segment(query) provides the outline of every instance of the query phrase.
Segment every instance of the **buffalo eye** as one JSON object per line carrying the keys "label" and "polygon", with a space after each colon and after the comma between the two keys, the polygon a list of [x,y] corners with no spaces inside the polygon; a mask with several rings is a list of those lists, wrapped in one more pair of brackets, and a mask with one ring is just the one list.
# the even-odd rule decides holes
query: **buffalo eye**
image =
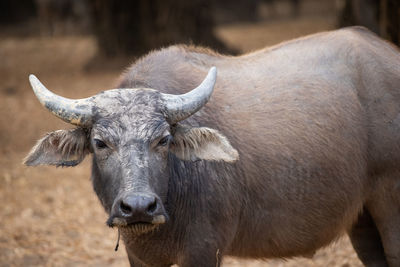
{"label": "buffalo eye", "polygon": [[107,146],[103,141],[98,139],[94,139],[94,142],[97,149],[102,149],[107,148]]}
{"label": "buffalo eye", "polygon": [[166,136],[160,139],[159,143],[158,141],[158,146],[164,146],[168,145],[171,139],[171,135],[167,135],[169,136]]}

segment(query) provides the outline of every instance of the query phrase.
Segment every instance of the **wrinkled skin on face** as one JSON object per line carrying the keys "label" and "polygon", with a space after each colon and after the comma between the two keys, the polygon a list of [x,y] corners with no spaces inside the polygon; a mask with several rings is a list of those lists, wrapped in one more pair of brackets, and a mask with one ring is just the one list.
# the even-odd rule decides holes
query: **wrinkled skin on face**
{"label": "wrinkled skin on face", "polygon": [[93,182],[95,190],[107,212],[111,213],[113,203],[118,197],[143,192],[155,194],[165,201],[168,187],[168,177],[166,167],[168,148],[172,139],[170,126],[166,121],[162,109],[162,103],[159,92],[151,90],[121,90],[114,96],[105,98],[101,97],[96,106],[94,113],[96,118],[91,131],[91,145],[93,149]]}

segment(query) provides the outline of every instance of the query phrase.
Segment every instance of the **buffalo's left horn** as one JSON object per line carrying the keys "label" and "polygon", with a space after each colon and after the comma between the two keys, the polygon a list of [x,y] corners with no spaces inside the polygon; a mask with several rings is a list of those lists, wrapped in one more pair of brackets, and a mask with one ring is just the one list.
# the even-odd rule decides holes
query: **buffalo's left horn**
{"label": "buffalo's left horn", "polygon": [[167,118],[168,122],[172,124],[185,119],[192,115],[200,109],[207,103],[210,98],[213,91],[216,80],[217,71],[216,67],[212,67],[209,71],[206,77],[200,85],[194,89],[187,93],[179,95],[163,94],[162,95],[165,101],[166,106]]}
{"label": "buffalo's left horn", "polygon": [[92,121],[92,105],[90,102],[90,98],[80,99],[75,100],[62,97],[55,94],[50,91],[40,82],[36,76],[31,74],[29,77],[30,82],[34,92],[40,103],[50,111],[56,116],[69,123],[80,126],[89,126]]}

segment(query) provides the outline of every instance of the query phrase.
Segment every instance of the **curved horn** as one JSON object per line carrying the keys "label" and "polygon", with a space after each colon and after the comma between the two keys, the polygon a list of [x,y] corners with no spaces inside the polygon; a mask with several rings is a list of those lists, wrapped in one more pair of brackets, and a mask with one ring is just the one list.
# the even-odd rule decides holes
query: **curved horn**
{"label": "curved horn", "polygon": [[206,77],[200,85],[194,89],[187,93],[179,95],[163,94],[162,95],[166,103],[167,120],[172,124],[187,118],[196,112],[200,109],[207,103],[210,98],[213,91],[216,80],[217,71],[216,67],[212,67],[209,71]]}
{"label": "curved horn", "polygon": [[29,77],[30,82],[33,90],[40,103],[50,111],[56,116],[69,123],[80,126],[87,126],[91,124],[92,118],[92,105],[89,100],[89,98],[81,99],[74,100],[62,97],[55,94],[50,91],[40,82],[36,76],[31,74]]}

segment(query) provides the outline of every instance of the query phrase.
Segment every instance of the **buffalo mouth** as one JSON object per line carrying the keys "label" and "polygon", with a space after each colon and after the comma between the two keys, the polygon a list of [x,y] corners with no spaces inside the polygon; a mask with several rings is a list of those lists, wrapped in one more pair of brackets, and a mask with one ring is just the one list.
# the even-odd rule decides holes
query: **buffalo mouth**
{"label": "buffalo mouth", "polygon": [[163,215],[157,215],[159,216],[154,216],[150,222],[144,222],[140,221],[136,222],[129,222],[124,218],[117,217],[111,218],[107,221],[108,226],[113,227],[117,227],[123,232],[132,234],[136,235],[140,235],[151,232],[155,231],[160,225],[165,223],[167,218]]}
{"label": "buffalo mouth", "polygon": [[138,223],[129,224],[126,226],[119,227],[120,230],[124,233],[129,233],[137,236],[151,232],[155,231],[159,226],[159,224],[155,224],[142,222],[136,222]]}

